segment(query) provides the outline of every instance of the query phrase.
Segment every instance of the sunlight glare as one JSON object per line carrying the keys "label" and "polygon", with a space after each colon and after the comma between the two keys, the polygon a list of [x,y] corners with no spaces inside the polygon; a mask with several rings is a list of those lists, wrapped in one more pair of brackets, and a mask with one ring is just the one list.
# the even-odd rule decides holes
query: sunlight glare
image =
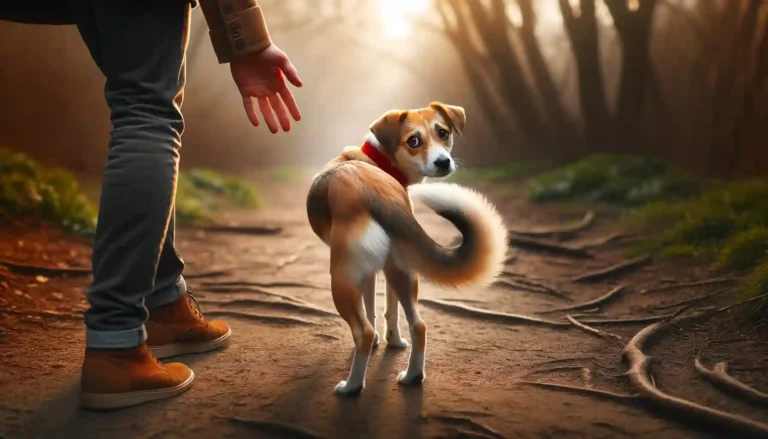
{"label": "sunlight glare", "polygon": [[422,13],[427,9],[430,0],[379,0],[380,16],[385,32],[386,38],[401,38],[409,36],[413,31],[413,24],[412,17]]}

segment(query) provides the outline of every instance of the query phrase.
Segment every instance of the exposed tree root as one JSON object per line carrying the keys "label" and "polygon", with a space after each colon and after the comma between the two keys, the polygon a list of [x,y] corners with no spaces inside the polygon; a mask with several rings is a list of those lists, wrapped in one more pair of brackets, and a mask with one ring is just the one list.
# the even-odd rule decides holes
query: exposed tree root
{"label": "exposed tree root", "polygon": [[249,313],[227,310],[210,310],[205,312],[205,316],[216,317],[232,317],[285,325],[302,325],[317,326],[317,323],[299,318],[293,317],[268,315]]}
{"label": "exposed tree root", "polygon": [[521,248],[533,251],[541,251],[548,252],[570,257],[579,258],[591,258],[594,256],[584,248],[574,247],[560,244],[552,241],[535,239],[523,236],[513,235],[508,236],[508,245],[514,247]]}
{"label": "exposed tree root", "polygon": [[493,285],[498,286],[517,291],[525,291],[544,294],[558,298],[567,301],[572,301],[572,299],[566,295],[550,287],[529,281],[517,280],[498,280],[493,283]]}
{"label": "exposed tree root", "polygon": [[223,282],[204,282],[200,285],[204,287],[215,287],[219,286],[226,287],[250,287],[273,288],[301,288],[321,290],[328,290],[330,287],[324,287],[301,282],[275,281],[277,282],[261,282],[239,281],[225,281]]}
{"label": "exposed tree root", "polygon": [[598,308],[605,303],[609,301],[624,291],[625,287],[624,285],[619,285],[603,295],[595,299],[585,302],[573,305],[540,312],[540,314],[544,314],[575,310],[583,309]]}
{"label": "exposed tree root", "polygon": [[276,267],[279,271],[287,266],[292,264],[299,260],[299,256],[296,254],[292,254],[279,262]]}
{"label": "exposed tree root", "polygon": [[505,437],[496,431],[468,417],[449,415],[427,415],[424,419],[435,419],[450,425],[464,427],[468,428],[474,432],[479,432],[486,436],[495,439],[505,439]]}
{"label": "exposed tree root", "polygon": [[276,235],[282,233],[282,227],[262,226],[245,226],[223,225],[208,225],[206,226],[195,226],[189,227],[197,230],[201,230],[205,232],[218,233],[227,233],[251,235],[265,236],[266,235]]}
{"label": "exposed tree root", "polygon": [[66,268],[41,266],[29,264],[18,263],[0,260],[0,265],[4,266],[14,272],[24,275],[45,275],[50,277],[63,275],[76,276],[87,276],[91,274],[91,269],[85,268],[78,268],[70,267]]}
{"label": "exposed tree root", "polygon": [[279,422],[255,420],[244,419],[236,417],[225,417],[230,422],[246,426],[250,428],[256,429],[260,432],[301,439],[319,439],[324,437],[309,430],[297,426],[284,424]]}
{"label": "exposed tree root", "polygon": [[738,435],[737,431],[755,437],[768,437],[768,425],[757,422],[744,417],[703,406],[693,402],[672,396],[663,392],[654,386],[649,377],[649,366],[652,360],[643,352],[644,344],[661,329],[666,327],[670,322],[658,322],[648,326],[636,334],[624,348],[623,355],[630,365],[627,376],[634,387],[652,403],[657,406],[728,430],[730,434]]}
{"label": "exposed tree root", "polygon": [[755,301],[768,297],[768,293],[764,293],[766,294],[759,295],[749,299],[733,304],[719,309],[718,312],[723,312],[752,302]]}
{"label": "exposed tree root", "polygon": [[596,360],[597,357],[593,356],[576,356],[574,357],[560,358],[546,361],[539,363],[538,366],[541,366],[551,364],[555,364],[572,361],[581,360]]}
{"label": "exposed tree root", "polygon": [[609,243],[620,239],[628,236],[625,232],[615,232],[598,238],[594,240],[589,242],[584,243],[579,247],[586,249],[592,249],[600,247]]}
{"label": "exposed tree root", "polygon": [[269,301],[254,299],[235,299],[226,301],[210,300],[197,300],[202,305],[210,305],[217,306],[221,308],[252,306],[254,305],[269,308],[294,311],[301,313],[326,316],[339,316],[337,313],[307,304],[298,304],[293,302],[279,301]]}
{"label": "exposed tree root", "polygon": [[677,284],[667,285],[650,289],[642,290],[640,294],[650,294],[665,291],[700,286],[704,286],[716,284],[727,283],[732,283],[738,281],[738,278],[718,278],[701,281],[691,282]]}
{"label": "exposed tree root", "polygon": [[486,301],[482,300],[475,299],[455,298],[446,298],[441,300],[448,302],[470,303],[487,303]]}
{"label": "exposed tree root", "polygon": [[306,304],[306,302],[291,296],[273,292],[261,288],[257,288],[249,287],[251,288],[233,287],[211,287],[203,290],[204,292],[223,293],[252,293],[281,298],[288,301],[299,304]]}
{"label": "exposed tree root", "polygon": [[538,369],[526,374],[526,376],[561,371],[565,371],[580,370],[585,367],[581,365],[563,365],[561,366],[555,366],[550,368]]}
{"label": "exposed tree root", "polygon": [[599,390],[590,388],[550,383],[530,381],[519,381],[516,383],[520,384],[529,385],[546,388],[565,391],[580,394],[586,394],[614,400],[635,400],[639,399],[639,395],[627,394],[621,394],[608,391]]}
{"label": "exposed tree root", "polygon": [[697,297],[676,302],[675,303],[659,305],[655,306],[655,309],[663,310],[667,310],[679,307],[680,306],[687,306],[683,309],[686,309],[693,305],[697,304],[703,301],[712,297],[728,291],[732,291],[734,289],[731,287],[727,288],[724,288],[703,296]]}
{"label": "exposed tree root", "polygon": [[231,274],[231,270],[211,270],[209,271],[205,271],[197,273],[187,274],[183,275],[185,279],[202,279],[220,277],[225,276]]}
{"label": "exposed tree root", "polygon": [[617,340],[622,343],[626,343],[626,340],[619,336],[615,334],[604,331],[591,327],[580,322],[570,315],[567,315],[566,318],[576,327],[590,333],[602,338],[611,338]]}
{"label": "exposed tree root", "polygon": [[437,299],[421,298],[419,302],[431,307],[463,316],[488,320],[493,320],[511,324],[530,324],[554,327],[569,327],[569,323],[543,319],[529,316],[499,312],[485,310],[469,306],[451,303]]}
{"label": "exposed tree root", "polygon": [[603,280],[613,276],[623,275],[640,267],[651,261],[651,255],[646,255],[628,260],[615,265],[610,266],[606,268],[584,274],[572,279],[573,282],[591,282]]}
{"label": "exposed tree root", "polygon": [[723,362],[715,364],[714,369],[710,369],[702,364],[700,358],[696,358],[694,364],[697,372],[715,384],[728,392],[733,393],[751,402],[762,404],[768,404],[768,393],[762,392],[747,385],[728,374],[727,367],[727,363]]}
{"label": "exposed tree root", "polygon": [[512,233],[523,236],[536,237],[549,237],[563,235],[571,235],[587,228],[592,224],[595,217],[594,211],[588,211],[580,221],[572,225],[567,226],[551,227],[542,228],[524,231],[525,230],[510,230],[510,233]]}
{"label": "exposed tree root", "polygon": [[[580,322],[586,324],[631,324],[642,323],[657,322],[661,321],[668,320],[674,317],[674,314],[665,314],[663,315],[632,318],[614,319],[580,319]],[[573,315],[573,317],[583,317],[581,316]]]}

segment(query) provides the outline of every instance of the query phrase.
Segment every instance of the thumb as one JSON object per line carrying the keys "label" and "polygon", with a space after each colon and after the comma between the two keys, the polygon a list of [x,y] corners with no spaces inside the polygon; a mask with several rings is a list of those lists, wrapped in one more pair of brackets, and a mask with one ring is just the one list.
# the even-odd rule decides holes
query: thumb
{"label": "thumb", "polygon": [[297,87],[302,87],[303,83],[299,77],[297,72],[295,68],[286,56],[281,63],[280,68],[283,72],[290,83]]}

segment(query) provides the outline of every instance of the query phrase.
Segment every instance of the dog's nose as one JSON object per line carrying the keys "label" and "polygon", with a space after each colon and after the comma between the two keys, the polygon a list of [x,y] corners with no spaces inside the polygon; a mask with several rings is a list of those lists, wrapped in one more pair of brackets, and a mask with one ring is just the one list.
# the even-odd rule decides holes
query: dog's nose
{"label": "dog's nose", "polygon": [[442,156],[437,159],[434,162],[435,167],[445,170],[450,168],[451,164],[451,159],[445,156]]}

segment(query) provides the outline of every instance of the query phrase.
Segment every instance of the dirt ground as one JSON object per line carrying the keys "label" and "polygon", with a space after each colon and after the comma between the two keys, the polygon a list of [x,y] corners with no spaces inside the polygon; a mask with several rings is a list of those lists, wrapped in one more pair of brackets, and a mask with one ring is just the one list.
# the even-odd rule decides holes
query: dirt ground
{"label": "dirt ground", "polygon": [[[369,365],[366,387],[359,398],[339,398],[333,387],[347,375],[354,347],[347,325],[336,315],[329,290],[328,249],[309,229],[304,209],[308,179],[291,182],[261,184],[268,207],[259,212],[230,213],[221,221],[281,226],[282,233],[262,236],[185,229],[179,232],[178,246],[187,263],[188,282],[207,316],[226,319],[233,328],[232,344],[224,351],[179,358],[193,368],[197,377],[193,389],[177,398],[111,412],[91,412],[77,409],[78,372],[82,361],[84,333],[80,315],[86,307],[84,292],[90,275],[75,272],[65,276],[9,270],[0,274],[0,437],[7,438],[347,437],[352,438],[671,438],[744,437],[735,431],[717,430],[704,422],[682,418],[636,398],[608,398],[528,385],[520,381],[558,383],[630,395],[637,393],[624,376],[623,344],[611,338],[600,338],[571,326],[549,327],[453,311],[422,303],[420,312],[428,327],[426,379],[422,386],[404,388],[395,379],[407,362],[408,350],[388,349],[384,341],[375,351]],[[668,314],[684,306],[684,301],[718,291],[723,283],[641,294],[644,290],[711,278],[704,262],[651,262],[635,270],[595,282],[573,282],[573,277],[623,261],[626,238],[599,243],[616,231],[609,225],[616,212],[600,209],[592,226],[576,234],[567,245],[588,247],[592,257],[574,257],[513,248],[505,284],[465,291],[441,290],[423,281],[420,296],[497,312],[514,313],[566,322],[564,313],[545,312],[594,299],[623,284],[627,288],[587,318],[630,318]],[[646,352],[653,356],[652,377],[661,391],[768,424],[768,411],[728,395],[700,378],[693,365],[697,355],[708,367],[727,360],[731,375],[764,392],[768,391],[768,325],[749,318],[738,307],[692,325],[682,325],[653,339]],[[89,267],[89,243],[68,238],[54,230],[22,229],[11,226],[0,229],[0,259],[64,267]],[[508,189],[483,186],[512,228],[521,230],[570,222],[583,216],[585,208],[532,206]],[[421,208],[417,215],[436,240],[447,245],[456,237],[449,224]],[[627,340],[649,323],[599,325]],[[741,299],[728,291],[697,303],[696,307],[728,305]],[[383,335],[383,278],[378,281],[378,332]],[[400,327],[408,334],[404,317]]]}

